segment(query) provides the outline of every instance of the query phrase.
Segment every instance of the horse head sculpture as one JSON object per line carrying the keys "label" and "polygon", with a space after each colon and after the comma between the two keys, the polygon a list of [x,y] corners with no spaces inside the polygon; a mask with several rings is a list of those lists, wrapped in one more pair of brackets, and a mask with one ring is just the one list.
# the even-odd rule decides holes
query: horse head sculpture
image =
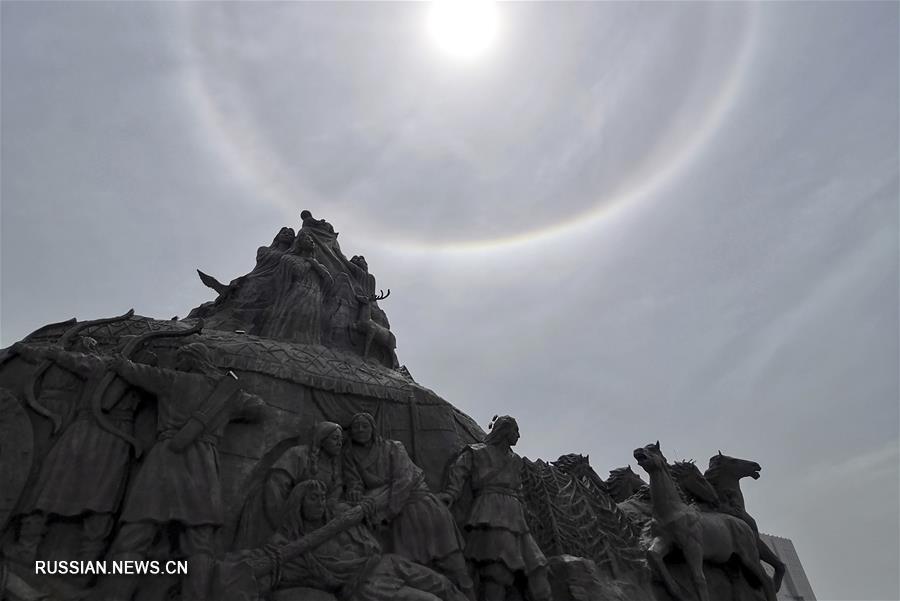
{"label": "horse head sculpture", "polygon": [[[632,451],[636,461],[649,474],[652,511],[650,528],[653,538],[647,550],[648,561],[660,577],[671,596],[680,601],[686,601],[687,597],[669,572],[665,559],[672,550],[680,550],[687,565],[693,590],[693,598],[703,601],[712,601],[703,568],[704,562],[723,564],[736,557],[742,570],[761,586],[767,601],[776,601],[775,587],[760,564],[757,536],[744,521],[734,516],[716,512],[699,512],[695,506],[685,503],[678,490],[673,473],[657,442]],[[675,470],[690,471],[683,463]]]}
{"label": "horse head sculpture", "polygon": [[758,462],[733,457],[725,455],[719,450],[718,454],[713,456],[709,460],[709,467],[705,474],[707,479],[720,477],[724,476],[739,479],[750,477],[755,480],[760,478],[760,472],[762,468]]}
{"label": "horse head sculpture", "polygon": [[746,511],[744,497],[740,487],[740,480],[749,477],[755,480],[760,478],[761,465],[754,461],[732,457],[718,451],[717,455],[712,456],[709,461],[709,467],[704,474],[705,478],[715,489],[721,503],[720,510],[740,518],[749,525],[757,537],[759,553],[762,561],[772,566],[774,570],[773,578],[775,590],[779,590],[787,567],[781,560],[758,536],[759,531],[757,523]]}
{"label": "horse head sculpture", "polygon": [[659,441],[634,450],[633,455],[639,466],[650,474],[668,469],[668,463],[660,448]]}
{"label": "horse head sculpture", "polygon": [[686,493],[691,501],[702,503],[714,507],[718,505],[719,501],[716,491],[713,487],[707,480],[693,461],[677,461],[670,465],[670,470],[679,487]]}
{"label": "horse head sculpture", "polygon": [[606,482],[609,493],[617,503],[623,502],[647,485],[643,479],[631,469],[631,465],[610,470],[609,477]]}
{"label": "horse head sculpture", "polygon": [[553,462],[553,466],[575,479],[580,481],[591,490],[595,492],[600,491],[604,493],[609,494],[608,486],[590,465],[589,456],[573,453],[560,456],[557,460]]}

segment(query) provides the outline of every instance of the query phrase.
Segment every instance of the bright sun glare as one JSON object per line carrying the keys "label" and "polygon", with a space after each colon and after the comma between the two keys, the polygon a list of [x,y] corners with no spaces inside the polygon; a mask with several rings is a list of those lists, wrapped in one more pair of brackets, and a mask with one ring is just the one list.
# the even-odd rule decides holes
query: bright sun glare
{"label": "bright sun glare", "polygon": [[449,55],[462,59],[473,59],[483,54],[491,45],[495,38],[497,26],[497,11],[495,2],[488,0],[439,0],[432,3],[428,19],[428,29],[440,49]]}

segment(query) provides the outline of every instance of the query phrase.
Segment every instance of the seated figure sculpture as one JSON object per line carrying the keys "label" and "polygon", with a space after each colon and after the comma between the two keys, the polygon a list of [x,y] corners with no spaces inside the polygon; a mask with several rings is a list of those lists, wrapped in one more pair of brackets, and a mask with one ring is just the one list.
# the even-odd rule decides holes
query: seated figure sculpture
{"label": "seated figure sculpture", "polygon": [[447,575],[465,594],[474,599],[473,585],[467,570],[462,550],[462,538],[448,509],[429,489],[425,481],[424,472],[409,457],[402,443],[394,440],[386,440],[376,432],[376,424],[372,415],[362,412],[353,416],[349,426],[350,433],[349,442],[343,450],[343,465],[347,500],[352,503],[359,502],[365,495],[375,500],[377,507],[385,507],[380,517],[390,524],[391,538],[394,552],[420,564],[431,567]]}
{"label": "seated figure sculpture", "polygon": [[[333,593],[340,599],[350,601],[467,601],[446,577],[396,554],[383,554],[377,541],[364,526],[358,525],[339,533],[304,554],[280,563],[263,585],[271,590],[299,587],[313,588]],[[306,480],[293,489],[285,509],[284,518],[277,532],[266,545],[266,553],[277,555],[278,549],[305,536],[328,523],[332,515],[326,504],[327,486],[318,480]]]}
{"label": "seated figure sculpture", "polygon": [[330,509],[334,510],[343,492],[343,484],[341,454],[343,435],[341,426],[332,422],[323,421],[316,425],[311,446],[299,445],[290,448],[282,454],[268,470],[263,480],[250,492],[242,510],[235,539],[235,548],[252,548],[262,543],[276,531],[280,523],[286,502],[292,489],[301,482],[312,478],[324,483],[327,489],[326,497]]}
{"label": "seated figure sculpture", "polygon": [[450,468],[448,486],[439,496],[445,503],[452,504],[460,495],[466,483],[470,484],[474,497],[472,506],[464,527],[466,534],[465,556],[477,566],[481,581],[481,600],[486,601],[506,601],[508,589],[514,587],[517,575],[525,576],[531,599],[535,601],[550,601],[552,596],[547,573],[547,560],[534,539],[527,524],[519,493],[522,486],[522,458],[510,449],[519,440],[519,430],[516,420],[509,416],[501,416],[493,421],[484,442],[467,446]]}

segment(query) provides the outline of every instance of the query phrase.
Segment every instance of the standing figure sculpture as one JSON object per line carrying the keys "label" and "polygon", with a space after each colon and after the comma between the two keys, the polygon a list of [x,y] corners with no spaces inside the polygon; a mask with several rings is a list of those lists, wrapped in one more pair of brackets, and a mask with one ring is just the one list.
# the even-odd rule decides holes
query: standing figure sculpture
{"label": "standing figure sculpture", "polygon": [[321,317],[325,296],[325,291],[333,285],[333,278],[325,267],[315,258],[316,246],[312,237],[307,234],[301,234],[297,238],[290,250],[281,257],[276,277],[277,281],[276,295],[272,307],[261,328],[258,335],[308,344],[321,344],[322,326]]}
{"label": "standing figure sculpture", "polygon": [[703,566],[704,561],[723,564],[736,556],[744,573],[761,586],[767,601],[776,601],[775,591],[771,580],[761,566],[755,535],[746,523],[729,515],[711,512],[700,512],[694,506],[686,504],[676,486],[666,459],[662,454],[658,442],[634,450],[633,454],[638,463],[650,476],[650,491],[652,506],[652,518],[650,525],[652,540],[647,553],[650,564],[657,571],[669,593],[676,599],[687,601],[665,564],[665,558],[672,550],[681,549],[689,570],[697,600],[711,601]]}
{"label": "standing figure sculpture", "polygon": [[326,298],[323,310],[323,345],[333,349],[349,352],[355,352],[356,346],[353,339],[352,329],[356,321],[358,310],[357,292],[349,274],[341,272],[334,275],[334,284]]}
{"label": "standing figure sculpture", "polygon": [[463,541],[449,510],[428,488],[423,471],[409,457],[402,443],[394,440],[386,440],[377,433],[374,417],[367,413],[358,413],[352,417],[349,427],[351,440],[344,450],[344,476],[347,500],[352,503],[360,502],[364,496],[374,499],[381,518],[390,524],[393,552],[422,565],[430,567],[448,576],[465,594],[474,599],[473,583],[468,573],[462,550]]}
{"label": "standing figure sculpture", "polygon": [[338,236],[332,225],[326,219],[315,219],[309,210],[302,210],[300,215],[301,219],[302,227],[317,230],[336,236]]}
{"label": "standing figure sculpture", "polygon": [[[78,400],[74,419],[52,446],[44,460],[31,496],[27,513],[22,519],[19,538],[12,554],[27,562],[33,561],[50,517],[82,518],[82,537],[78,558],[85,560],[96,560],[102,554],[114,524],[114,517],[124,493],[127,474],[132,456],[129,442],[115,433],[104,429],[92,413],[92,395],[100,380],[110,367],[111,357],[104,358],[96,352],[96,341],[83,336],[80,346],[87,352],[70,352],[57,347],[44,348],[18,343],[13,346],[13,351],[30,360],[48,360],[85,380],[85,386]],[[101,409],[117,430],[129,434],[133,429],[134,413],[140,401],[139,395],[123,380],[116,378],[103,393]]]}
{"label": "standing figure sculpture", "polygon": [[281,522],[286,502],[292,489],[301,482],[312,479],[323,482],[327,488],[326,497],[330,509],[334,510],[343,492],[343,483],[341,454],[343,435],[341,426],[332,422],[322,421],[315,426],[312,444],[293,446],[280,455],[268,469],[260,482],[252,488],[242,509],[235,538],[235,548],[242,549],[252,548],[261,544],[275,532]]}
{"label": "standing figure sculpture", "polygon": [[319,247],[328,258],[326,262],[330,263],[333,261],[337,263],[346,264],[347,260],[343,254],[337,241],[338,235],[331,223],[324,219],[318,219],[314,218],[309,210],[303,210],[300,214],[302,225],[298,235],[310,235]]}
{"label": "standing figure sculpture", "polygon": [[519,439],[519,430],[516,420],[509,416],[502,416],[495,419],[484,442],[467,446],[450,468],[448,485],[439,498],[450,505],[458,498],[468,481],[474,497],[472,507],[465,523],[466,539],[465,556],[475,564],[481,578],[481,600],[486,601],[506,601],[508,589],[514,586],[517,575],[525,576],[532,601],[550,601],[552,595],[548,579],[547,560],[530,533],[520,495],[522,484],[522,459],[512,449]]}
{"label": "standing figure sculpture", "polygon": [[[295,587],[307,587],[327,591],[346,601],[467,601],[446,577],[396,554],[383,553],[377,541],[364,526],[359,525],[336,534],[303,554],[286,560],[278,560],[273,573],[263,580],[263,588],[274,590]],[[332,517],[326,501],[327,490],[325,484],[316,480],[308,480],[300,484],[292,491],[285,509],[283,522],[262,551],[268,556],[278,558],[280,550],[327,525]],[[302,593],[289,598],[304,598]]]}
{"label": "standing figure sculpture", "polygon": [[744,499],[740,486],[740,479],[747,477],[755,479],[760,478],[761,465],[755,462],[723,455],[720,450],[717,455],[710,458],[709,466],[704,475],[715,490],[719,499],[718,510],[740,518],[749,525],[757,537],[759,554],[762,561],[772,566],[774,570],[773,578],[775,590],[779,590],[787,567],[760,537],[757,523],[747,512],[745,508]]}
{"label": "standing figure sculpture", "polygon": [[[109,552],[112,560],[139,560],[144,558],[158,533],[172,526],[178,532],[180,552],[189,559],[189,570],[182,587],[182,596],[187,601],[206,599],[215,553],[215,532],[225,521],[219,476],[218,441],[229,421],[250,415],[263,407],[260,398],[237,391],[234,374],[223,375],[212,363],[208,347],[195,341],[178,348],[174,370],[149,367],[121,358],[114,364],[114,369],[124,380],[157,396],[157,439],[135,477],[120,517],[121,526]],[[116,579],[105,582],[104,599],[128,601],[137,585],[132,578]]]}
{"label": "standing figure sculpture", "polygon": [[375,294],[376,286],[375,276],[368,272],[368,264],[364,256],[360,255],[354,255],[349,262],[350,271],[358,287],[362,290],[362,294],[366,296],[370,296]]}

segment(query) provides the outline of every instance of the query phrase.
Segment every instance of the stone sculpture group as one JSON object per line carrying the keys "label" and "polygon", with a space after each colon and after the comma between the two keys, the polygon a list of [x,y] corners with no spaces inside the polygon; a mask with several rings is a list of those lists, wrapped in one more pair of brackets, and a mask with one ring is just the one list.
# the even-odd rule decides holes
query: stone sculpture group
{"label": "stone sculpture group", "polygon": [[[200,280],[218,294],[181,320],[162,321],[126,314],[112,318],[51,323],[0,353],[0,440],[9,441],[0,448],[0,588],[9,599],[185,600],[550,601],[617,599],[774,601],[785,567],[760,539],[757,525],[745,509],[739,480],[759,477],[760,465],[716,453],[704,474],[691,462],[668,463],[658,442],[634,450],[633,457],[649,477],[649,486],[629,467],[613,470],[604,482],[583,455],[566,455],[551,463],[524,459],[513,451],[521,433],[513,416],[495,416],[486,434],[472,420],[416,381],[397,359],[396,338],[378,302],[386,300],[362,256],[344,257],[332,225],[303,211],[300,231],[282,227],[270,245],[258,249],[254,269],[226,284],[200,271]],[[35,574],[35,561],[141,561],[161,558],[186,558],[188,574]]]}

